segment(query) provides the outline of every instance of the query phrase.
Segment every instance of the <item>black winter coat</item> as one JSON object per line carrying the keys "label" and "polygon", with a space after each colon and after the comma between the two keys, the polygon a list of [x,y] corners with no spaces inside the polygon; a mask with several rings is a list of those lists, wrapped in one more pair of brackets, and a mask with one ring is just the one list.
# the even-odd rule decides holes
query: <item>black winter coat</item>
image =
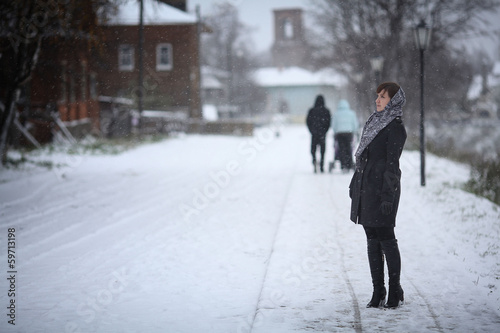
{"label": "black winter coat", "polygon": [[[361,155],[361,167],[355,171],[349,187],[349,194],[352,200],[351,209],[351,221],[370,227],[394,227],[397,213],[400,195],[400,187],[401,171],[399,167],[399,161],[407,136],[405,128],[400,117],[397,117],[378,133]],[[384,215],[380,208],[382,201],[387,201],[392,203],[392,212],[388,215]]]}
{"label": "black winter coat", "polygon": [[324,100],[323,96],[319,95],[316,99],[314,107],[309,110],[306,121],[309,130],[312,135],[317,137],[324,138],[330,126],[331,120],[331,115],[330,111],[326,108],[324,104]]}

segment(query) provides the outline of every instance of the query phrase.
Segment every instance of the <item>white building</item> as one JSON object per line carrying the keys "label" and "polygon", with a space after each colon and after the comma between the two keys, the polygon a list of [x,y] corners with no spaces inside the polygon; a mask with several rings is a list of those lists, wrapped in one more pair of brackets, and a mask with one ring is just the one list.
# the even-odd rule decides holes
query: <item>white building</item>
{"label": "white building", "polygon": [[313,107],[316,96],[320,94],[324,96],[325,100],[325,105],[333,113],[342,95],[348,79],[333,70],[325,70],[314,72],[298,67],[278,68],[270,67],[258,69],[254,74],[254,81],[266,91],[266,101],[265,112],[268,114],[284,113],[290,115],[290,119],[303,121],[305,118],[309,109]]}

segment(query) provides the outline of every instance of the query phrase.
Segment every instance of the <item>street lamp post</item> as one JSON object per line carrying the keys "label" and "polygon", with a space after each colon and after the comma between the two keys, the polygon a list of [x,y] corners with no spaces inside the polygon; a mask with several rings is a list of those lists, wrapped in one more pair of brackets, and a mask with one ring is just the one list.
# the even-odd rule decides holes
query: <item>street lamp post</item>
{"label": "street lamp post", "polygon": [[372,69],[375,73],[376,85],[380,84],[381,77],[381,73],[383,66],[384,61],[384,57],[382,56],[378,56],[373,58],[372,59],[371,57],[370,62]]}
{"label": "street lamp post", "polygon": [[352,80],[353,80],[355,84],[355,88],[356,94],[355,99],[357,102],[356,107],[358,111],[361,110],[361,102],[359,97],[360,93],[360,86],[362,79],[363,81],[363,76],[364,76],[362,72],[357,72],[352,75]]}
{"label": "street lamp post", "polygon": [[138,101],[139,123],[138,121],[139,134],[140,136],[142,129],[142,121],[144,85],[143,79],[144,73],[144,65],[143,61],[144,51],[144,5],[143,0],[139,0],[139,25],[138,48],[138,65],[139,69],[138,82]]}
{"label": "street lamp post", "polygon": [[430,39],[431,30],[426,24],[423,19],[416,27],[414,31],[415,35],[416,44],[420,52],[420,76],[421,94],[420,98],[421,102],[420,123],[420,144],[421,166],[421,186],[425,186],[426,182],[425,177],[425,142],[424,119],[424,51],[428,48]]}

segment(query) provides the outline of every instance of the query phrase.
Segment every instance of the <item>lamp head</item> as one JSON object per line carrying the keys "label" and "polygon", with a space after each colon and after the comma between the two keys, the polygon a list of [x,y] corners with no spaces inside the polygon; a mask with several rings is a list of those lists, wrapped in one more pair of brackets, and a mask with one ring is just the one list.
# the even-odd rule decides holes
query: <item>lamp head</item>
{"label": "lamp head", "polygon": [[422,19],[418,25],[416,27],[414,31],[416,44],[419,49],[421,50],[425,50],[427,49],[429,45],[431,32],[431,28],[424,22],[426,21]]}

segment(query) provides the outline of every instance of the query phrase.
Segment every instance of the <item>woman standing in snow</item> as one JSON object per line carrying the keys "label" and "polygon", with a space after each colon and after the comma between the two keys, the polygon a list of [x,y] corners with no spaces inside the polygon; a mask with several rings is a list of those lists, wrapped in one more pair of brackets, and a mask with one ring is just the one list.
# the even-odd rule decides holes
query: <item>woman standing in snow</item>
{"label": "woman standing in snow", "polygon": [[[406,101],[404,91],[396,82],[386,82],[379,85],[377,89],[376,110],[369,118],[365,124],[359,146],[356,152],[356,169],[349,187],[349,194],[352,200],[351,211],[351,221],[363,225],[367,238],[367,251],[373,286],[373,295],[367,307],[397,308],[404,300],[403,290],[400,285],[401,260],[397,240],[394,233],[394,229],[400,194],[400,184],[401,172],[399,168],[399,161],[407,135],[401,118],[403,113],[402,108]],[[389,294],[385,306],[386,289],[384,283],[384,253],[387,262],[389,281]]]}

